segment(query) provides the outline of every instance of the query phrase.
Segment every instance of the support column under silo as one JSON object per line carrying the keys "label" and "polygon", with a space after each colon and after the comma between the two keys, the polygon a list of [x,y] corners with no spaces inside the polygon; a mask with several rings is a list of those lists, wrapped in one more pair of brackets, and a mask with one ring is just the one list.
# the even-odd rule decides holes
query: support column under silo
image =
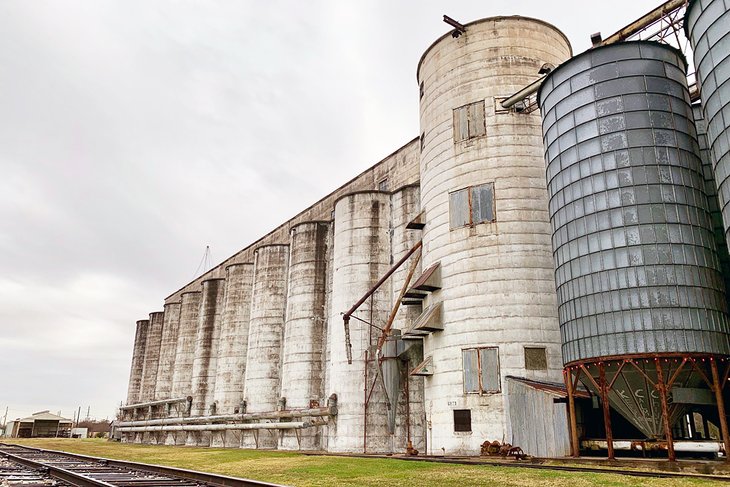
{"label": "support column under silo", "polygon": [[723,395],[722,391],[725,383],[720,381],[716,360],[711,358],[710,361],[713,383],[712,387],[714,391],[718,409],[718,413],[725,453],[725,461],[729,461],[730,455],[730,435],[728,431],[728,427]]}

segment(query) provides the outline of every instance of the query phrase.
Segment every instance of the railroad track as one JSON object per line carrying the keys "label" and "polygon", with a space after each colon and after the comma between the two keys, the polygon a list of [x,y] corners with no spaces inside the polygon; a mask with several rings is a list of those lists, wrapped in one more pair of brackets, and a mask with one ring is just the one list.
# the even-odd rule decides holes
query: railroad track
{"label": "railroad track", "polygon": [[39,486],[111,487],[283,487],[279,485],[247,479],[236,478],[189,470],[88,456],[0,443],[0,486],[15,486],[32,487]]}

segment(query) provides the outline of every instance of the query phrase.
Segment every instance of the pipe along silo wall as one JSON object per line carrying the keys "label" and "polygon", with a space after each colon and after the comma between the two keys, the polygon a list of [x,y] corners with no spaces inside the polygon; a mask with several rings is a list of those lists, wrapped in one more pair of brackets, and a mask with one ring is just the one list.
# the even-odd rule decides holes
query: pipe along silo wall
{"label": "pipe along silo wall", "polygon": [[[244,390],[244,396],[247,406],[247,412],[259,412],[276,411],[278,403],[280,384],[281,351],[286,307],[287,279],[287,272],[289,253],[289,245],[266,245],[256,249],[254,260],[254,272]],[[276,448],[278,440],[276,432],[263,430],[259,433],[242,431],[241,445],[250,448]]]}
{"label": "pipe along silo wall", "polygon": [[[727,309],[700,158],[686,80],[686,64],[680,53],[667,45],[647,42],[630,42],[593,49],[570,60],[548,75],[538,94],[542,111],[559,309],[565,363],[569,366],[597,362],[589,373],[606,373],[602,363],[611,358],[650,357],[682,353],[726,354],[730,351]],[[646,375],[662,385],[662,364],[656,359],[626,368],[620,375],[608,396],[610,403],[650,439],[665,435],[661,399],[644,393]],[[699,387],[701,380],[685,370],[684,387]],[[670,425],[684,412],[682,405],[670,405]],[[624,400],[634,395],[647,398],[643,404]],[[600,378],[583,382],[592,389]]]}

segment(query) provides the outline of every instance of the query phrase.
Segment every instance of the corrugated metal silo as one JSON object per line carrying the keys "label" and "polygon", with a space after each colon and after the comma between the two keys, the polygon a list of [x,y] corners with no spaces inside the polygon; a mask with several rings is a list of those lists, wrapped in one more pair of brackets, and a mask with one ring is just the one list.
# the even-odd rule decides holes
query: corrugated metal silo
{"label": "corrugated metal silo", "polygon": [[692,46],[694,64],[696,68],[696,77],[699,84],[707,135],[714,165],[715,177],[719,190],[718,194],[724,220],[726,240],[730,234],[730,3],[726,0],[692,0],[687,7],[684,22],[685,30]]}
{"label": "corrugated metal silo", "polygon": [[566,62],[547,77],[538,94],[542,110],[555,265],[564,360],[571,380],[575,372],[587,387],[604,397],[604,421],[610,438],[609,403],[648,438],[671,438],[671,425],[686,411],[686,405],[668,401],[669,387],[695,388],[704,385],[689,362],[730,353],[727,309],[710,216],[686,80],[686,65],[681,53],[666,45],[648,42],[630,42],[595,48]]}

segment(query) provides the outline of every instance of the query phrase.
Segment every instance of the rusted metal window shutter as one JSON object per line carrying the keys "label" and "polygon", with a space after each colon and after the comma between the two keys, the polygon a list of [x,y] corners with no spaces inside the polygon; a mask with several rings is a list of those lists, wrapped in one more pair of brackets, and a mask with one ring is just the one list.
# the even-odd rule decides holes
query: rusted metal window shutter
{"label": "rusted metal window shutter", "polygon": [[449,198],[450,227],[451,229],[462,227],[470,224],[469,195],[468,189],[463,189],[461,190],[450,193]]}
{"label": "rusted metal window shutter", "polygon": [[498,352],[498,348],[482,348],[480,352],[481,378],[483,392],[497,392],[501,390],[500,381],[500,376]]}

